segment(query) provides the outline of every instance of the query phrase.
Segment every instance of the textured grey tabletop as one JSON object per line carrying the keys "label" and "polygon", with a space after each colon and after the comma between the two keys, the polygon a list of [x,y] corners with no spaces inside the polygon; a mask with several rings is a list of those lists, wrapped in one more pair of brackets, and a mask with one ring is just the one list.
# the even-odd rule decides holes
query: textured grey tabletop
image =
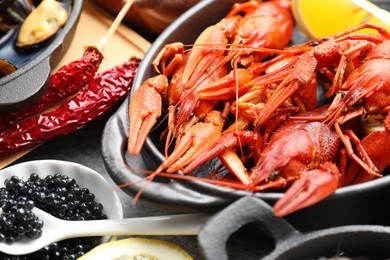
{"label": "textured grey tabletop", "polygon": [[[103,175],[114,188],[115,184],[111,179],[106,170],[101,155],[101,137],[105,123],[116,109],[114,109],[110,112],[86,127],[71,134],[57,137],[47,142],[15,162],[14,164],[22,162],[34,160],[49,159],[65,160],[82,164],[95,170]],[[236,259],[258,259],[263,250],[272,250],[273,244],[266,235],[262,234],[251,226],[245,227],[228,241],[228,247],[229,255]],[[166,212],[137,203],[136,205],[132,205],[132,198],[120,190],[116,190],[121,199],[125,215],[123,217],[133,217],[152,216],[166,214],[170,214],[170,212]],[[196,259],[202,259],[196,236],[166,236],[162,237],[154,237],[172,242],[181,246],[191,254]],[[390,1],[384,0],[372,1],[379,4],[390,10]],[[143,161],[138,159],[134,159],[134,168],[143,169]]]}

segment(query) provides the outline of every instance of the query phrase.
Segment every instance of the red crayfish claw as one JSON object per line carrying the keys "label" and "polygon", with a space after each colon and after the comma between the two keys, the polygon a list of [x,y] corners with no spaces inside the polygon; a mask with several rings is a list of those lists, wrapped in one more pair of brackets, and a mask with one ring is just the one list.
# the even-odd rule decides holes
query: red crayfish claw
{"label": "red crayfish claw", "polygon": [[156,123],[162,112],[162,93],[165,92],[168,86],[168,81],[166,76],[162,75],[158,75],[145,81],[133,94],[129,107],[129,111],[130,125],[128,143],[128,152],[133,155],[139,154],[148,134]]}
{"label": "red crayfish claw", "polygon": [[332,194],[338,188],[340,180],[340,173],[338,167],[333,163],[327,162],[314,169],[303,173],[292,185],[285,193],[283,197],[276,202],[274,206],[274,215],[280,217],[287,215],[298,210],[315,204]]}

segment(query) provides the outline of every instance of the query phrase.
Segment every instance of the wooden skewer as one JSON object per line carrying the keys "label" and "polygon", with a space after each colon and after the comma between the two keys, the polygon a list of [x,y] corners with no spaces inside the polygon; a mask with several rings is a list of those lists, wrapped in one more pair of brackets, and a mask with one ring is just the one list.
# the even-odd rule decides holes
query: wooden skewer
{"label": "wooden skewer", "polygon": [[97,46],[97,48],[101,51],[103,51],[104,47],[105,47],[108,40],[115,32],[117,28],[120,24],[132,5],[134,1],[135,0],[127,0],[125,4],[120,11],[113,22],[105,35],[100,41]]}

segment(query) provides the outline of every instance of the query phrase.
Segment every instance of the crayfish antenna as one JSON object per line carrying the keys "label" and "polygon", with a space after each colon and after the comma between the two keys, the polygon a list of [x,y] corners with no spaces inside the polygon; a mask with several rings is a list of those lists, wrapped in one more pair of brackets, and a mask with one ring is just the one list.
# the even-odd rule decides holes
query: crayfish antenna
{"label": "crayfish antenna", "polygon": [[285,192],[284,196],[275,203],[274,208],[274,216],[282,217],[301,209],[305,208],[314,204],[333,194],[336,189],[338,188],[340,180],[340,174],[339,170],[335,164],[327,162],[316,169],[303,173],[298,180],[294,182],[290,188]]}
{"label": "crayfish antenna", "polygon": [[[241,145],[248,144],[253,147],[252,150],[258,149],[262,140],[261,135],[251,131],[241,131],[237,132],[227,132],[223,133],[219,139],[212,145],[208,149],[203,152],[184,168],[183,171],[185,173],[189,173],[196,168],[217,156],[219,156],[220,159],[229,170],[245,185],[249,185],[251,182],[247,173],[247,170],[240,158],[235,151],[235,148]],[[261,152],[259,151],[253,153],[259,154]]]}

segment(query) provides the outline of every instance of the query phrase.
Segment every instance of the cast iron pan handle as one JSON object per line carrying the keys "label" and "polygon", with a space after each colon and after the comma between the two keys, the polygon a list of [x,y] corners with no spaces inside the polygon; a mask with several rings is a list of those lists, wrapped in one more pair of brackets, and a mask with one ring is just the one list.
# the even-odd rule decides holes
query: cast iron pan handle
{"label": "cast iron pan handle", "polygon": [[[210,195],[203,194],[195,190],[189,189],[179,180],[163,182],[151,182],[145,187],[145,183],[142,176],[137,175],[132,169],[142,166],[129,164],[126,158],[127,153],[128,131],[129,122],[128,119],[128,98],[107,122],[102,134],[101,150],[104,163],[107,170],[115,183],[120,184],[132,183],[132,185],[126,187],[124,191],[133,197],[140,189],[144,189],[139,199],[152,204],[156,204],[161,206],[162,202],[166,208],[170,210],[192,210],[207,205],[211,205],[209,210],[215,210],[222,207],[230,202],[228,198],[224,199]],[[136,161],[144,160],[140,157],[134,160]],[[143,168],[137,170],[145,170]],[[186,205],[184,208],[182,205]]]}
{"label": "cast iron pan handle", "polygon": [[282,218],[278,218],[273,215],[273,210],[271,206],[262,200],[254,197],[247,196],[240,199],[224,209],[209,220],[201,230],[198,236],[199,243],[205,258],[209,260],[227,260],[228,258],[226,247],[226,243],[231,235],[245,225],[252,223],[261,223],[266,230],[270,233],[276,244],[275,249],[279,248],[282,243],[288,239],[301,235],[302,234],[298,231],[285,220]]}
{"label": "cast iron pan handle", "polygon": [[[50,64],[50,57],[47,57],[30,70],[27,70],[18,77],[11,80],[7,82],[7,76],[2,79],[5,83],[0,86],[1,90],[0,101],[0,111],[5,112],[14,111],[32,104],[38,100],[43,94],[46,90],[48,86],[51,69]],[[12,74],[8,75],[11,76]]]}

